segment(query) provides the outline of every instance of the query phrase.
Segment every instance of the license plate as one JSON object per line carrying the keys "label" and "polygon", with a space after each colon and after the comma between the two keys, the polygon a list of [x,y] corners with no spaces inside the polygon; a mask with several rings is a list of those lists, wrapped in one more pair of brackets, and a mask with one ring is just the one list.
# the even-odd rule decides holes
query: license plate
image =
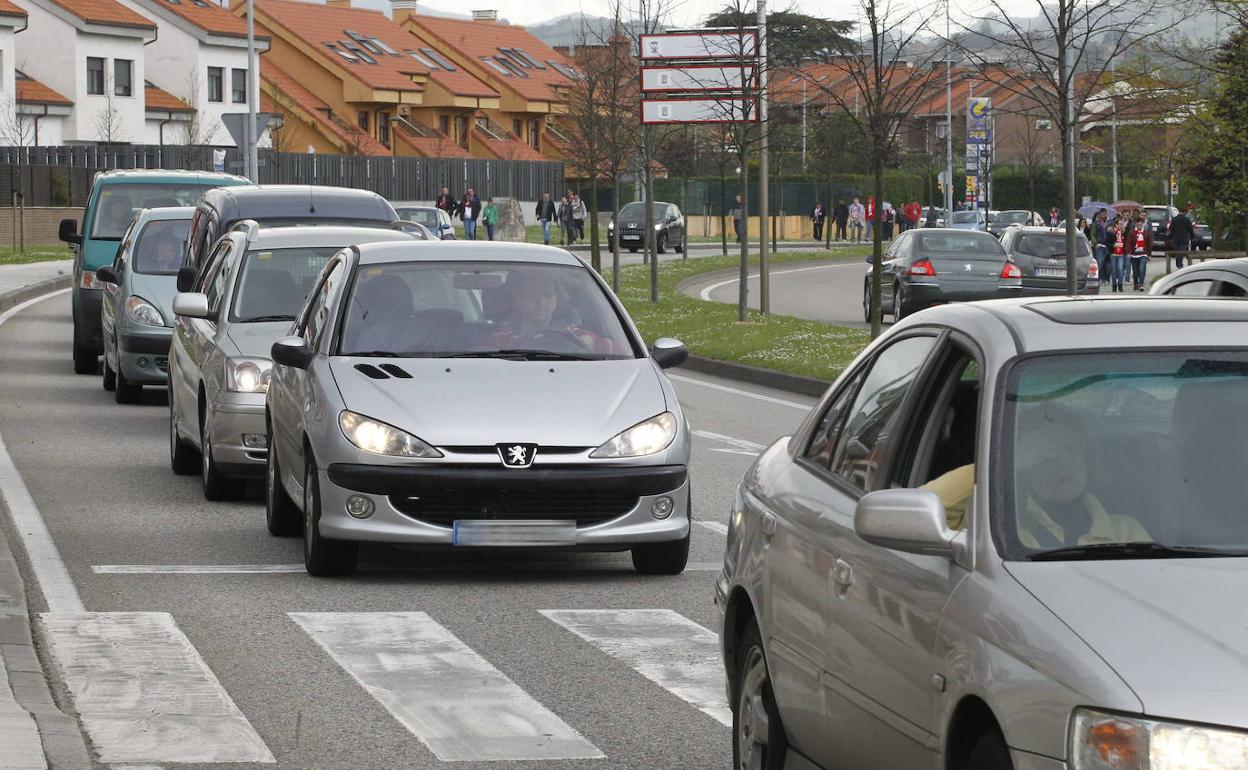
{"label": "license plate", "polygon": [[1035,277],[1058,278],[1065,278],[1067,275],[1067,270],[1064,268],[1058,268],[1038,267],[1034,269]]}
{"label": "license plate", "polygon": [[639,235],[622,235],[622,240],[640,240],[641,236]]}
{"label": "license plate", "polygon": [[573,545],[576,541],[576,524],[571,521],[526,520],[510,521],[482,520],[456,520],[453,524],[453,543],[457,546],[532,546]]}

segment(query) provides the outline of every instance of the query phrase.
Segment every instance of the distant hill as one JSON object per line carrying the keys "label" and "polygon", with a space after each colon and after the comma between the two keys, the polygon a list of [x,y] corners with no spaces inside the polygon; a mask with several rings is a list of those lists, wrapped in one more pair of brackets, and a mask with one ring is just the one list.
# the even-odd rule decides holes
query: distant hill
{"label": "distant hill", "polygon": [[[571,13],[562,15],[541,23],[526,26],[529,32],[550,46],[574,46],[604,40],[610,36],[613,24],[612,18],[579,13]],[[630,21],[624,23],[626,34],[635,34],[641,31],[640,22]]]}

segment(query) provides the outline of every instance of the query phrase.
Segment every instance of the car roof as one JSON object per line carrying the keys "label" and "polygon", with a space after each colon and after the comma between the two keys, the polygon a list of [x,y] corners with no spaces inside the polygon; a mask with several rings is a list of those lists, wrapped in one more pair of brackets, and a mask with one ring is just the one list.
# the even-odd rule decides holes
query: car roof
{"label": "car roof", "polygon": [[[1054,228],[1046,226],[1033,226],[1013,225],[1009,230],[1016,233],[1039,234],[1052,234],[1065,237],[1065,227]],[[1076,237],[1086,237],[1077,227],[1075,233]]]}
{"label": "car roof", "polygon": [[395,262],[448,261],[473,261],[522,262],[574,266],[584,266],[582,261],[564,249],[534,244],[463,241],[419,241],[410,238],[407,243],[380,243],[360,244],[359,249],[361,265]]}
{"label": "car roof", "polygon": [[96,183],[117,184],[137,184],[154,182],[211,183],[240,186],[251,184],[250,180],[240,176],[218,172],[207,172],[182,170],[144,169],[108,170],[99,174]]}
{"label": "car roof", "polygon": [[142,210],[139,215],[140,218],[146,220],[168,220],[185,219],[189,220],[193,215],[195,211],[195,207],[190,206],[186,207],[155,207]]}
{"label": "car roof", "polygon": [[1164,275],[1158,279],[1158,286],[1164,282],[1168,285],[1190,277],[1196,277],[1203,273],[1234,273],[1248,277],[1248,258],[1235,258],[1211,260],[1188,266],[1174,272]]}
{"label": "car roof", "polygon": [[354,188],[312,185],[248,185],[236,187],[221,187],[205,191],[202,201],[219,211],[226,221],[235,221],[248,218],[290,218],[295,217],[382,220],[390,217],[393,210],[389,203],[375,192]]}
{"label": "car roof", "polygon": [[291,227],[259,228],[253,247],[267,249],[293,247],[313,247],[320,246],[345,247],[367,242],[415,242],[414,238],[404,232],[387,228],[356,227],[352,226],[289,226]]}

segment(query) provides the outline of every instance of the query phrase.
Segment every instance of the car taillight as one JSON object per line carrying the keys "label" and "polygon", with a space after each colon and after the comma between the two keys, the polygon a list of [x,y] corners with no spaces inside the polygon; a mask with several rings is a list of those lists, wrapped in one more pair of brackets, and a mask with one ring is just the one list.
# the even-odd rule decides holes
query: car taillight
{"label": "car taillight", "polygon": [[1087,277],[1090,279],[1099,279],[1099,265],[1095,258],[1090,260]]}
{"label": "car taillight", "polygon": [[1002,279],[1022,279],[1022,273],[1020,269],[1015,263],[1007,261],[1003,267],[999,277]]}
{"label": "car taillight", "polygon": [[912,264],[907,273],[913,276],[924,276],[935,277],[936,273],[934,267],[928,258],[923,258]]}

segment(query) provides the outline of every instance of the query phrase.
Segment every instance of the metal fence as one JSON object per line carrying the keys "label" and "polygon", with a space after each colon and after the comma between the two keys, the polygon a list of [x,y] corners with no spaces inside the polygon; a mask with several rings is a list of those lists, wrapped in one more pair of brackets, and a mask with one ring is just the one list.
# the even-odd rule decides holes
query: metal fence
{"label": "metal fence", "polygon": [[[444,185],[457,195],[471,185],[479,195],[535,200],[545,191],[557,196],[564,190],[563,166],[561,162],[441,158],[353,156],[292,153],[260,150],[259,182],[269,184],[313,184],[351,187],[372,190],[391,200],[433,200]],[[27,206],[85,205],[91,178],[96,171],[111,169],[172,169],[213,170],[214,154],[212,147],[130,145],[113,147],[84,145],[28,148],[0,146],[0,206],[13,206],[13,192],[20,190]],[[224,170],[241,173],[243,158],[241,150],[227,149]]]}

